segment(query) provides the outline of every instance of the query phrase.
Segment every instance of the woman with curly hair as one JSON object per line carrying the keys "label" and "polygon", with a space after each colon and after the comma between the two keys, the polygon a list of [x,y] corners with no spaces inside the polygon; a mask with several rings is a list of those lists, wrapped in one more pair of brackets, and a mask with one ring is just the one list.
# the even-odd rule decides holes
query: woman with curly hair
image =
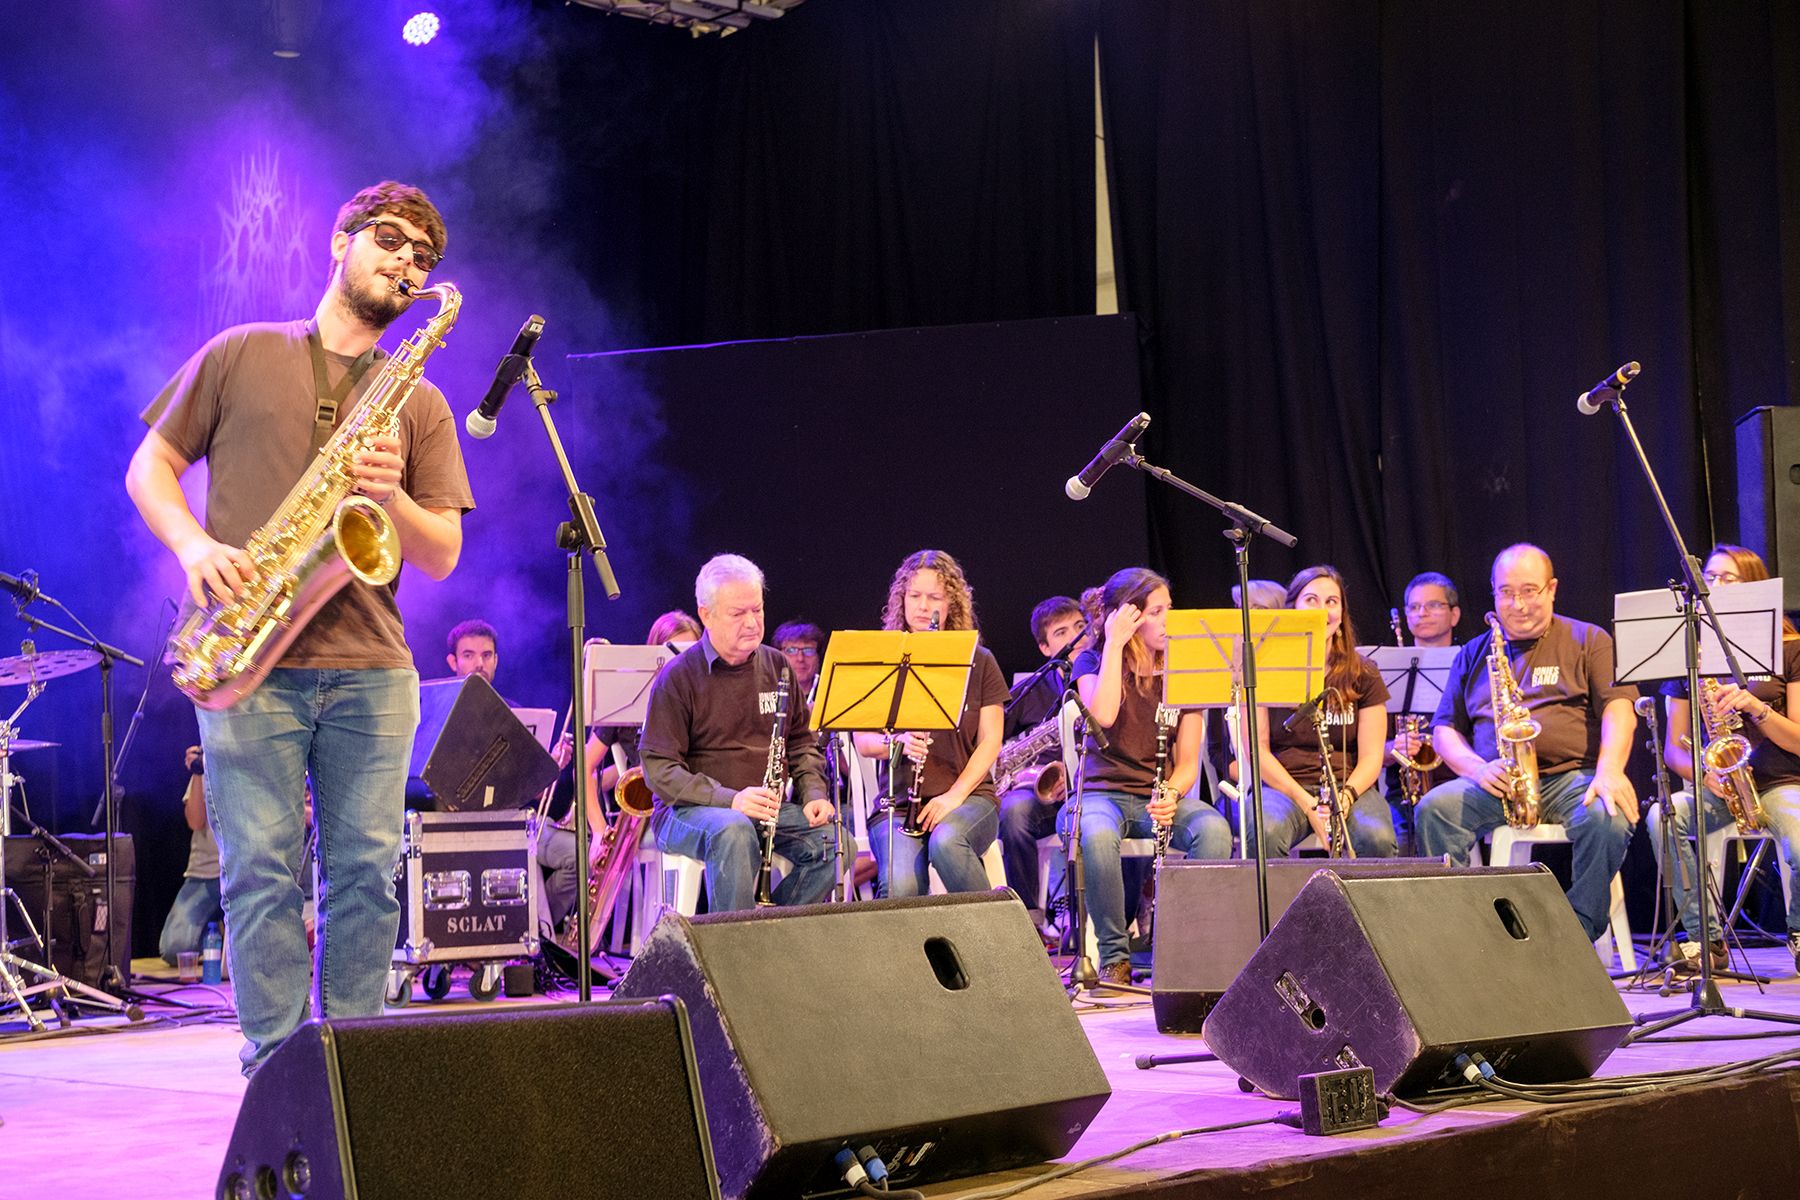
{"label": "woman with curly hair", "polygon": [[[1145,568],[1125,568],[1111,576],[1101,590],[1101,645],[1081,652],[1071,670],[1079,698],[1108,736],[1103,749],[1090,731],[1084,745],[1081,773],[1080,832],[1086,887],[1086,907],[1094,925],[1103,983],[1131,983],[1121,839],[1153,837],[1156,825],[1172,823],[1171,848],[1191,858],[1228,859],[1233,841],[1229,824],[1210,804],[1185,796],[1197,779],[1203,715],[1197,710],[1175,714],[1160,704],[1171,598],[1167,580]],[[1170,729],[1162,787],[1153,796],[1158,722]],[[1068,836],[1073,805],[1064,808],[1061,831]]]}
{"label": "woman with curly hair", "polygon": [[[1399,851],[1390,807],[1377,789],[1386,740],[1388,690],[1377,669],[1358,653],[1341,573],[1329,565],[1308,566],[1294,576],[1286,591],[1287,607],[1325,611],[1328,637],[1324,711],[1335,777],[1339,783],[1351,847],[1361,857],[1390,857]],[[1257,713],[1263,793],[1263,822],[1268,856],[1285,855],[1310,831],[1318,834],[1322,845],[1329,845],[1329,833],[1319,797],[1323,771],[1316,730],[1308,720],[1286,729],[1292,708],[1270,708]]]}
{"label": "woman with curly hair", "polygon": [[[955,729],[887,735],[856,733],[856,749],[866,757],[886,759],[892,746],[901,745],[905,762],[886,790],[891,802],[871,817],[868,836],[877,862],[877,894],[882,897],[919,895],[927,890],[928,868],[935,868],[947,892],[987,890],[990,886],[981,858],[998,833],[998,807],[989,773],[1001,745],[1008,688],[995,658],[985,647],[977,646],[959,723]],[[960,564],[947,551],[921,550],[907,557],[895,572],[882,618],[885,630],[976,630],[972,593]],[[901,833],[899,814],[891,801],[910,791],[913,773],[918,772],[918,796],[929,801],[921,810],[922,837]]]}

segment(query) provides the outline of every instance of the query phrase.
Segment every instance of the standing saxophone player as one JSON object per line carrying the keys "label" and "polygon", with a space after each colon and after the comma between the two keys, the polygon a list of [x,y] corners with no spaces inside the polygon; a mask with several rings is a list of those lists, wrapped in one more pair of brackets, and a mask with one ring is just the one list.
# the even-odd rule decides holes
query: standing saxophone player
{"label": "standing saxophone player", "polygon": [[[324,604],[256,690],[230,707],[197,714],[208,770],[207,809],[220,849],[223,904],[230,915],[227,946],[249,1073],[312,1011],[326,1018],[379,1014],[399,917],[391,875],[400,844],[408,756],[418,717],[417,678],[395,600],[395,587],[351,583]],[[443,220],[423,191],[390,180],[359,192],[340,208],[330,240],[331,276],[311,320],[236,326],[213,337],[182,368],[142,415],[149,429],[127,468],[126,487],[147,526],[177,557],[185,573],[189,607],[230,599],[255,578],[258,567],[240,546],[276,512],[332,428],[379,373],[377,338],[412,303],[401,287],[422,287],[446,247]],[[461,516],[473,506],[451,412],[440,391],[421,380],[401,410],[397,437],[377,437],[346,465],[360,493],[383,506],[394,524],[403,558],[436,580],[448,576],[461,553]],[[310,773],[315,795],[321,880],[317,968],[309,961],[299,885],[305,782]],[[204,526],[196,519],[181,492],[180,479],[202,457],[209,468]]]}
{"label": "standing saxophone player", "polygon": [[[1567,898],[1591,940],[1608,929],[1611,879],[1621,865],[1638,811],[1637,796],[1624,771],[1636,725],[1633,688],[1615,683],[1613,642],[1603,628],[1554,614],[1556,582],[1550,557],[1535,545],[1517,544],[1500,552],[1491,568],[1495,613],[1507,643],[1505,659],[1524,707],[1542,728],[1535,740],[1540,821],[1564,825],[1572,846],[1572,879]],[[1416,827],[1422,853],[1465,862],[1479,835],[1506,822],[1502,797],[1508,794],[1512,773],[1498,748],[1488,660],[1494,636],[1491,631],[1465,644],[1454,663],[1432,729],[1434,747],[1458,777],[1427,792],[1418,808]]]}
{"label": "standing saxophone player", "polygon": [[[696,578],[696,595],[703,632],[700,639],[665,666],[652,684],[640,747],[646,778],[656,798],[651,827],[662,851],[703,861],[711,913],[753,908],[761,853],[761,821],[776,820],[775,849],[793,865],[773,891],[777,905],[807,904],[824,900],[834,883],[836,850],[821,760],[804,699],[792,685],[793,672],[782,652],[762,643],[765,626],[762,571],[739,555],[724,554],[707,561]],[[785,757],[792,798],[777,795],[763,785],[771,747],[771,727],[780,679],[790,681]]]}

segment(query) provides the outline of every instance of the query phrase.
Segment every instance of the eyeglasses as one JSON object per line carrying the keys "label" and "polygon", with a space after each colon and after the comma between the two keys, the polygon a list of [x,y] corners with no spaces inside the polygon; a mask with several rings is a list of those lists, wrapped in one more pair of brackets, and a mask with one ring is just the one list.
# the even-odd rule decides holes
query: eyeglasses
{"label": "eyeglasses", "polygon": [[1741,576],[1736,572],[1731,570],[1703,572],[1702,579],[1709,584],[1716,584],[1723,583],[1727,584],[1741,582]]}
{"label": "eyeglasses", "polygon": [[783,654],[797,656],[804,658],[812,658],[818,656],[818,647],[810,645],[792,645],[779,648]]}
{"label": "eyeglasses", "polygon": [[1406,605],[1405,610],[1409,615],[1422,615],[1447,611],[1450,606],[1446,602],[1439,600],[1433,600],[1422,602],[1411,602]]}
{"label": "eyeglasses", "polygon": [[1547,588],[1537,585],[1528,584],[1517,588],[1505,587],[1495,588],[1493,594],[1499,602],[1511,604],[1516,602],[1528,604],[1536,602],[1539,598],[1547,594]]}
{"label": "eyeglasses", "polygon": [[383,251],[393,252],[404,246],[411,246],[413,262],[421,271],[428,272],[442,261],[443,255],[435,251],[428,240],[409,238],[401,228],[387,221],[371,219],[346,232],[352,237],[364,229],[373,228],[372,238]]}

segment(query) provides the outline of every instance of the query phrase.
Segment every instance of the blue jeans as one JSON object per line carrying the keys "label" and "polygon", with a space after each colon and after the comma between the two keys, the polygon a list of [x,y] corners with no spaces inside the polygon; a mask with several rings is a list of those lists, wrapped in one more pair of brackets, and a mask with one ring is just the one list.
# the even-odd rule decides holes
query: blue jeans
{"label": "blue jeans", "polygon": [[1007,883],[1019,896],[1028,909],[1037,910],[1042,884],[1039,868],[1038,841],[1055,833],[1057,820],[1065,802],[1046,804],[1039,801],[1032,787],[1020,787],[1013,789],[1000,798],[999,831]]}
{"label": "blue jeans", "polygon": [[[1589,940],[1598,940],[1609,928],[1611,880],[1621,866],[1631,835],[1631,824],[1617,811],[1610,812],[1599,802],[1583,806],[1581,797],[1595,777],[1590,770],[1578,769],[1540,779],[1540,820],[1565,826],[1572,849],[1571,884],[1566,895]],[[1501,801],[1472,781],[1457,778],[1429,790],[1419,804],[1415,819],[1421,853],[1432,858],[1448,854],[1453,863],[1466,862],[1480,835],[1505,823]]]}
{"label": "blue jeans", "polygon": [[558,828],[546,821],[540,829],[537,847],[537,860],[540,874],[548,872],[544,881],[542,918],[555,930],[574,909],[578,885],[579,857],[574,830]]}
{"label": "blue jeans", "polygon": [[[1083,855],[1087,912],[1093,923],[1101,966],[1130,960],[1125,916],[1126,902],[1120,843],[1125,838],[1153,838],[1155,829],[1147,811],[1148,798],[1110,791],[1088,790],[1081,798],[1081,851]],[[1173,820],[1170,849],[1192,859],[1228,859],[1232,852],[1232,833],[1229,823],[1209,803],[1186,797],[1179,802]],[[1066,839],[1073,821],[1073,802],[1065,805],[1058,821],[1059,831]]]}
{"label": "blue jeans", "polygon": [[[1674,832],[1677,842],[1678,869],[1663,863],[1663,869],[1669,872],[1677,912],[1684,930],[1693,938],[1699,925],[1697,891],[1691,884],[1696,878],[1695,855],[1691,840],[1693,827],[1693,793],[1681,792],[1674,797]],[[1792,869],[1800,862],[1800,785],[1789,784],[1759,791],[1763,815],[1762,826],[1775,838],[1776,848]],[[1708,790],[1704,807],[1706,834],[1734,823],[1723,801]],[[1787,930],[1800,933],[1800,883],[1796,884],[1788,901]],[[1657,808],[1652,808],[1647,818],[1651,842],[1660,861],[1663,851]],[[1708,941],[1721,939],[1718,910],[1709,906]]]}
{"label": "blue jeans", "polygon": [[223,914],[220,898],[220,882],[217,877],[207,878],[185,877],[161,931],[159,951],[164,961],[172,966],[177,964],[179,951],[200,951],[206,925],[211,922],[221,922]]}
{"label": "blue jeans", "polygon": [[914,837],[901,832],[890,811],[885,808],[868,823],[869,844],[877,863],[876,890],[877,898],[903,898],[925,894],[928,889],[928,868],[935,868],[947,893],[986,891],[992,887],[981,858],[995,839],[999,824],[997,804],[990,796],[973,795],[945,816],[926,837]]}
{"label": "blue jeans", "polygon": [[[761,859],[761,832],[758,824],[736,809],[703,805],[659,805],[650,820],[657,845],[662,851],[704,861],[709,911],[716,913],[754,908],[755,887]],[[828,896],[835,881],[836,861],[834,826],[829,822],[816,828],[809,827],[801,805],[786,801],[780,806],[774,843],[776,851],[793,865],[774,888],[772,896],[778,905],[788,906],[821,902]]]}
{"label": "blue jeans", "polygon": [[[1385,798],[1377,790],[1371,789],[1360,794],[1346,820],[1351,846],[1357,857],[1396,857],[1398,850],[1392,811]],[[1263,790],[1263,827],[1267,840],[1265,853],[1270,856],[1284,856],[1314,831],[1306,812],[1290,798],[1266,785]],[[1245,858],[1254,858],[1256,833],[1247,820],[1245,826],[1250,843],[1245,850]]]}
{"label": "blue jeans", "polygon": [[[227,710],[197,712],[208,769],[207,806],[221,858],[222,903],[230,918],[226,946],[245,1046],[240,1055],[247,1076],[310,1014],[342,1018],[381,1014],[386,978],[397,935],[399,911],[393,877],[400,850],[408,762],[419,715],[417,673],[409,669],[349,670],[277,668],[260,688]],[[320,882],[316,949],[309,955],[302,918],[301,870],[305,781],[312,778]]]}

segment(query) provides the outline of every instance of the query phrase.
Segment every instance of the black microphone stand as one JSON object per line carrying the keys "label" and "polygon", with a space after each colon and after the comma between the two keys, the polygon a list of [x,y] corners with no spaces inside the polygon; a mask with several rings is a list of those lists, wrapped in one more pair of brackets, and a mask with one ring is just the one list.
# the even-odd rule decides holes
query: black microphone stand
{"label": "black microphone stand", "polygon": [[1704,774],[1698,767],[1704,741],[1699,687],[1700,627],[1703,621],[1713,629],[1736,684],[1748,691],[1748,685],[1731,644],[1720,625],[1701,571],[1701,562],[1689,553],[1623,401],[1623,383],[1617,389],[1599,389],[1589,394],[1615,411],[1648,484],[1678,556],[1685,579],[1677,587],[1682,594],[1681,612],[1684,630],[1690,739],[1695,763],[1693,841],[1697,876],[1696,893],[1699,930],[1694,935],[1700,943],[1699,970],[1689,1007],[1667,1014],[1633,1014],[1640,1027],[1626,1035],[1625,1045],[1702,1016],[1727,1016],[1800,1026],[1800,1016],[1725,1005],[1714,981],[1708,930],[1711,885],[1705,853]]}
{"label": "black microphone stand", "polygon": [[1244,721],[1242,735],[1247,761],[1247,783],[1252,816],[1246,834],[1254,833],[1259,929],[1259,938],[1267,938],[1270,926],[1266,850],[1263,837],[1263,788],[1260,770],[1260,741],[1255,724],[1257,717],[1255,656],[1250,614],[1250,578],[1248,560],[1251,539],[1258,534],[1289,548],[1297,545],[1297,538],[1264,517],[1240,505],[1215,496],[1144,459],[1132,445],[1120,462],[1139,470],[1172,487],[1213,507],[1229,521],[1223,535],[1233,545],[1238,572],[1241,624]]}
{"label": "black microphone stand", "polygon": [[82,647],[98,653],[101,676],[101,714],[104,833],[106,868],[104,887],[104,963],[100,977],[100,989],[115,996],[127,996],[128,979],[115,962],[113,932],[116,904],[117,873],[116,869],[117,797],[115,770],[112,670],[115,661],[138,667],[146,666],[143,660],[100,640],[58,600],[39,592],[36,598],[54,606],[83,630],[79,633],[59,627],[31,614],[22,604],[17,615],[32,629],[41,629],[58,635]]}
{"label": "black microphone stand", "polygon": [[[571,519],[558,525],[557,546],[567,552],[567,620],[570,633],[571,727],[575,733],[573,750],[575,834],[577,845],[576,934],[578,999],[582,1004],[591,1001],[593,970],[588,903],[590,878],[588,806],[592,790],[587,764],[587,723],[584,687],[585,599],[582,559],[591,554],[605,594],[614,601],[622,594],[606,554],[606,543],[595,516],[592,499],[579,488],[549,407],[558,395],[545,387],[528,357],[522,377],[539,413],[567,491]],[[617,974],[603,971],[612,980]]]}

